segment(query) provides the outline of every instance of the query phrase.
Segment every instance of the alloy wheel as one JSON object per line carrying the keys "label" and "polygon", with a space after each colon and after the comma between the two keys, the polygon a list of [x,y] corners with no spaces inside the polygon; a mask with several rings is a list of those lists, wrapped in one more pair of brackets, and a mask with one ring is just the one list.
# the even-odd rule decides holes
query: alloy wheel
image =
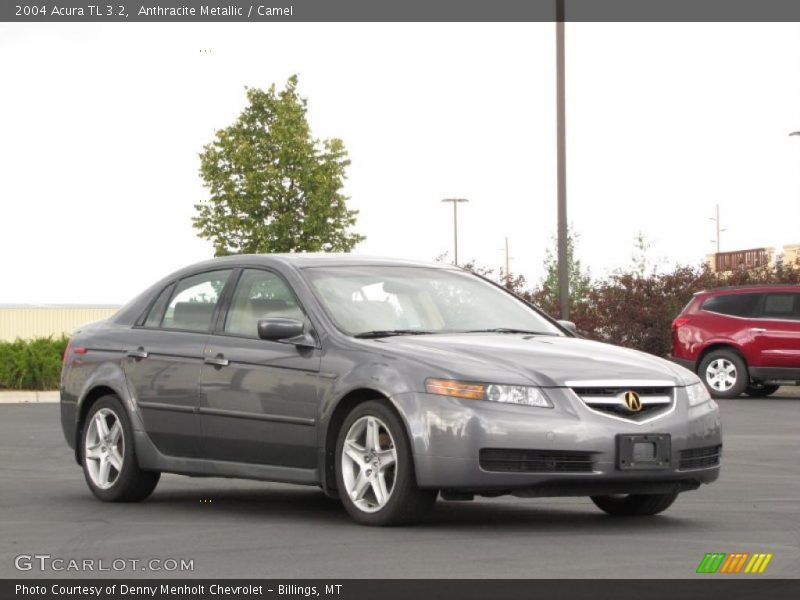
{"label": "alloy wheel", "polygon": [[345,439],[341,457],[342,475],[346,493],[355,506],[365,512],[372,513],[381,510],[388,502],[394,490],[396,469],[398,457],[393,437],[387,426],[380,418],[369,415],[357,419],[349,429]]}
{"label": "alloy wheel", "polygon": [[707,365],[706,372],[706,379],[709,385],[715,390],[719,392],[726,392],[733,388],[737,380],[737,370],[735,365],[730,361],[724,358],[717,358]]}
{"label": "alloy wheel", "polygon": [[102,408],[94,414],[89,424],[85,439],[84,458],[88,472],[93,484],[99,488],[105,490],[111,488],[116,482],[123,468],[125,452],[125,441],[121,422],[117,415],[109,408]]}

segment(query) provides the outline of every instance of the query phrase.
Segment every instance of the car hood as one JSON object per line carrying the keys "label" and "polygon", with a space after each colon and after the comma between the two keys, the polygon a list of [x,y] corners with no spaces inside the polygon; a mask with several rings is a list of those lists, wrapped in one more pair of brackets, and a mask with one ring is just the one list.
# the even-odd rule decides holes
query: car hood
{"label": "car hood", "polygon": [[682,367],[663,359],[638,351],[579,338],[541,335],[479,333],[475,334],[443,334],[387,337],[378,340],[384,352],[397,353],[431,368],[430,376],[455,376],[475,381],[493,381],[512,384],[529,383],[547,387],[568,386],[575,382],[605,381],[614,380],[645,382],[670,382],[675,385],[687,385],[697,382],[696,376]]}

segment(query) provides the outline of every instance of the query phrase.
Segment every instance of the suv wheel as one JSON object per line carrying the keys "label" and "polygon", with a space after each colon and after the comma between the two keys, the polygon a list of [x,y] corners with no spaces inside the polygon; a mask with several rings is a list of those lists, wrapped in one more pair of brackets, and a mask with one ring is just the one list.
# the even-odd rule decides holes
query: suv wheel
{"label": "suv wheel", "polygon": [[354,520],[362,524],[383,526],[414,522],[420,519],[433,505],[437,494],[436,490],[420,490],[416,484],[412,455],[403,425],[394,411],[383,403],[376,400],[357,405],[346,418],[339,432],[336,449],[336,478],[339,495],[346,510]]}
{"label": "suv wheel", "polygon": [[714,398],[734,398],[742,394],[748,386],[749,376],[746,365],[741,357],[732,350],[723,349],[713,351],[704,357],[697,372]]}
{"label": "suv wheel", "polygon": [[160,473],[141,470],[137,463],[133,441],[133,432],[127,414],[116,396],[107,395],[100,398],[91,408],[84,425],[81,443],[81,456],[85,478],[93,494],[103,501],[114,502],[129,502],[142,500],[149,496],[155,488],[160,477]]}
{"label": "suv wheel", "polygon": [[591,499],[595,505],[608,514],[615,516],[649,516],[657,514],[665,510],[671,506],[679,494],[675,492],[667,494],[637,494],[614,496],[592,496]]}
{"label": "suv wheel", "polygon": [[745,388],[745,392],[748,396],[755,397],[763,397],[770,396],[778,390],[780,386],[778,385],[774,385],[758,383],[752,383]]}

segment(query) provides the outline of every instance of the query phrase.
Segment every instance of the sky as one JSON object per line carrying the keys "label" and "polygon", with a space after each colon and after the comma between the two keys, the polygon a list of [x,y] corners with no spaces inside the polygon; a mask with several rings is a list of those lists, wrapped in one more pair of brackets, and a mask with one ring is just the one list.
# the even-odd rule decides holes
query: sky
{"label": "sky", "polygon": [[[555,26],[551,24],[317,24],[295,23],[187,24],[4,24],[0,25],[0,275],[0,303],[123,303],[169,272],[214,255],[210,242],[198,238],[191,224],[195,204],[207,196],[198,172],[198,154],[217,130],[231,124],[245,106],[244,86],[267,87],[298,73],[314,136],[342,138],[352,160],[344,190],[360,213],[355,230],[367,237],[356,253],[429,260],[452,250],[452,207],[441,198],[468,197],[459,210],[459,260],[500,268],[505,237],[509,238],[512,271],[538,282],[556,227],[555,98]],[[800,138],[787,135],[800,127],[800,24],[566,24],[568,218],[578,235],[577,255],[597,278],[630,264],[635,236],[641,231],[651,243],[655,262],[697,264],[715,249],[714,205],[721,205],[722,251],[800,243]]]}

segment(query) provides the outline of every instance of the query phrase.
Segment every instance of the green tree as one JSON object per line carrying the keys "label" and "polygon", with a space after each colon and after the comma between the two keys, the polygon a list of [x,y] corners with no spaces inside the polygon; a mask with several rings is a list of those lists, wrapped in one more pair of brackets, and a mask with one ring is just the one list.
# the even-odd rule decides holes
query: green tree
{"label": "green tree", "polygon": [[[573,308],[586,301],[591,290],[591,277],[588,269],[583,269],[581,261],[575,258],[575,247],[579,237],[569,226],[567,236],[567,253],[570,307]],[[557,307],[559,306],[557,240],[554,235],[551,242],[553,247],[546,249],[544,264],[545,274],[541,281],[539,289],[535,295],[537,301],[544,309],[552,314],[557,314]]]}
{"label": "green tree", "polygon": [[312,138],[307,118],[307,100],[299,95],[297,89],[298,79],[295,75],[289,78],[284,89],[277,91],[274,84],[267,90],[246,87],[248,105],[233,124],[216,132],[215,137],[200,154],[200,173],[211,196],[195,206],[197,213],[192,220],[199,236],[212,241],[216,256],[243,253],[318,251],[349,251],[365,237],[349,231],[356,221],[357,211],[348,209],[342,190],[346,167],[350,164],[343,142],[338,139],[319,140]]}

